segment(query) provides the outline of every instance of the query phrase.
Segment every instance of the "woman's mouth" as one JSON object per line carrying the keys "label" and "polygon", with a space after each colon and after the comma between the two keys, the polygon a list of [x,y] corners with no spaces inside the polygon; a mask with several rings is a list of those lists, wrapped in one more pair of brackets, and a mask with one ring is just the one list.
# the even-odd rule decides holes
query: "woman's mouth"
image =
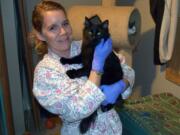
{"label": "woman's mouth", "polygon": [[66,42],[70,39],[67,37],[59,40],[57,41],[59,42]]}

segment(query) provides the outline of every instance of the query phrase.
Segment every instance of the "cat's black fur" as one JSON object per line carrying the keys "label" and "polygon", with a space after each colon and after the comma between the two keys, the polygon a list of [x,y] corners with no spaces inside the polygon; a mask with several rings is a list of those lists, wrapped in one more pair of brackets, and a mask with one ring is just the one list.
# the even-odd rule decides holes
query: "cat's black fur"
{"label": "cat's black fur", "polygon": [[[108,19],[103,22],[101,22],[100,18],[96,15],[89,18],[85,17],[85,20],[83,32],[82,51],[79,55],[69,59],[65,58],[61,58],[61,60],[60,60],[62,64],[83,64],[83,67],[79,69],[68,70],[66,73],[71,79],[78,78],[84,76],[89,76],[92,66],[92,62],[95,48],[97,45],[101,40],[102,39],[107,40],[110,36],[109,30],[108,27]],[[105,62],[104,68],[104,72],[102,76],[101,83],[101,85],[105,84],[107,85],[112,84],[122,79],[123,77],[123,73],[120,62],[119,58],[112,52],[113,53],[110,53]],[[97,111],[96,111],[88,117],[83,119],[80,124],[80,131],[81,133],[85,133],[89,128],[92,122],[94,122],[97,115]],[[113,106],[114,105],[110,104],[106,106],[101,106],[102,111],[106,111],[110,110]],[[120,95],[119,100],[122,100]]]}

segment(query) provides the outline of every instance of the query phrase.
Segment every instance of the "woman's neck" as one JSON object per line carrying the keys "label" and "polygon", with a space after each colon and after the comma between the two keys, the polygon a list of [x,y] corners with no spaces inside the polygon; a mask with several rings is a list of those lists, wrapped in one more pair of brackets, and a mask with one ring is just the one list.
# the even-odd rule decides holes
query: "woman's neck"
{"label": "woman's neck", "polygon": [[54,53],[60,57],[69,58],[70,56],[70,49],[66,51],[61,51],[61,52],[54,50],[50,49],[50,51]]}

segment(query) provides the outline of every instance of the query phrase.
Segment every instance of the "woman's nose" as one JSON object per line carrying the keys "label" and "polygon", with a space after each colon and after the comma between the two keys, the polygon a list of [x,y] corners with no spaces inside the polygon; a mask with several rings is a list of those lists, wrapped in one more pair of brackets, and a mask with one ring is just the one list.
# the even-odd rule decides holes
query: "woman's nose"
{"label": "woman's nose", "polygon": [[59,32],[60,34],[61,35],[67,34],[66,33],[66,31],[64,27],[61,27]]}

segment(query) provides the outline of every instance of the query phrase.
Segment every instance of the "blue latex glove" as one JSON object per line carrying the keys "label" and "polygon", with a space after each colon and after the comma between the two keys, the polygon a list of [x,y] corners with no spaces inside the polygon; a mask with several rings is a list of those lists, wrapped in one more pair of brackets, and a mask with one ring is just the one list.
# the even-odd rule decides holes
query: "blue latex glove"
{"label": "blue latex glove", "polygon": [[102,73],[103,71],[104,64],[107,57],[112,51],[112,40],[110,38],[108,39],[104,42],[103,38],[100,43],[96,46],[94,53],[94,55],[92,63],[92,70],[94,70]]}
{"label": "blue latex glove", "polygon": [[102,103],[103,106],[104,104],[104,106],[108,104],[114,104],[119,96],[124,90],[126,87],[126,83],[122,80],[119,81],[113,84],[109,85],[104,85],[100,86],[101,89],[104,94],[105,94],[106,98]]}

